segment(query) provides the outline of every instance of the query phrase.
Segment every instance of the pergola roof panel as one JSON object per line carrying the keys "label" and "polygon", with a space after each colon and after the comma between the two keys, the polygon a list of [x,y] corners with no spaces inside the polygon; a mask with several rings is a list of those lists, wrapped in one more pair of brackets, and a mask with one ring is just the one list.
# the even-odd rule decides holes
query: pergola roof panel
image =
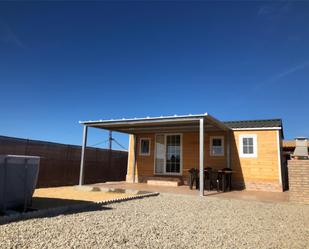
{"label": "pergola roof panel", "polygon": [[132,133],[160,131],[197,131],[199,128],[199,121],[202,117],[205,121],[205,129],[218,130],[228,130],[229,128],[224,124],[218,120],[211,116],[206,113],[204,114],[190,115],[176,116],[170,116],[152,117],[128,119],[109,120],[87,121],[80,122],[80,123],[87,126],[92,127],[117,131],[127,133]]}

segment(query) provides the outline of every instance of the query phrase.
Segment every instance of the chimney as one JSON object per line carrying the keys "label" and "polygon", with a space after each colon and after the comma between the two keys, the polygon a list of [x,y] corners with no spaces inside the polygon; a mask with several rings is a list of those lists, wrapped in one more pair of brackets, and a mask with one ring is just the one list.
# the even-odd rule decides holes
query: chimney
{"label": "chimney", "polygon": [[304,160],[309,159],[308,152],[308,141],[306,137],[299,137],[295,138],[295,140],[296,144],[294,152],[292,155],[292,158],[295,160]]}

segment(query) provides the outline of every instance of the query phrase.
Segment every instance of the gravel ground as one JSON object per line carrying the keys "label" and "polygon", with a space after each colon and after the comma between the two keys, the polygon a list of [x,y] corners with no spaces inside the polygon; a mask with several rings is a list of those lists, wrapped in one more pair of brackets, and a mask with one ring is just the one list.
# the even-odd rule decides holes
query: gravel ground
{"label": "gravel ground", "polygon": [[309,248],[309,206],[284,203],[279,204],[216,198],[201,198],[194,196],[172,195],[163,194],[159,196],[108,205],[106,210],[79,213],[48,218],[36,219],[7,224],[0,226],[0,248],[231,248]]}

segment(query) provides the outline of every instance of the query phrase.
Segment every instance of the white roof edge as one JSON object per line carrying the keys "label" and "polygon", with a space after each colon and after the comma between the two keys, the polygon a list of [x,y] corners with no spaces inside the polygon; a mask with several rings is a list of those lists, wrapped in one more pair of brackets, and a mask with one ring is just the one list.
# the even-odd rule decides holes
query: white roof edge
{"label": "white roof edge", "polygon": [[211,116],[207,113],[203,113],[205,114],[196,114],[182,115],[164,116],[152,117],[136,118],[132,118],[124,119],[126,118],[119,119],[101,120],[93,120],[83,121],[79,121],[80,124],[84,124],[99,123],[119,122],[132,121],[152,120],[163,119],[167,119],[186,118],[193,118]]}
{"label": "white roof edge", "polygon": [[238,131],[245,130],[282,130],[282,127],[254,127],[256,128],[252,127],[247,127],[249,128],[231,128],[231,130],[237,130],[235,131],[240,130]]}

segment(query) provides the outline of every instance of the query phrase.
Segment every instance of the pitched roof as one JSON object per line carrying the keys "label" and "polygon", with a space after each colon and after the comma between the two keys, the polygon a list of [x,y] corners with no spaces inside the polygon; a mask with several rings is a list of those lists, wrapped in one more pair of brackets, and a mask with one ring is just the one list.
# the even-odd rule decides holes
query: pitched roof
{"label": "pitched roof", "polygon": [[250,120],[232,121],[228,121],[222,122],[230,128],[234,129],[241,128],[273,128],[275,127],[282,128],[282,120],[280,119],[269,119],[265,120]]}

